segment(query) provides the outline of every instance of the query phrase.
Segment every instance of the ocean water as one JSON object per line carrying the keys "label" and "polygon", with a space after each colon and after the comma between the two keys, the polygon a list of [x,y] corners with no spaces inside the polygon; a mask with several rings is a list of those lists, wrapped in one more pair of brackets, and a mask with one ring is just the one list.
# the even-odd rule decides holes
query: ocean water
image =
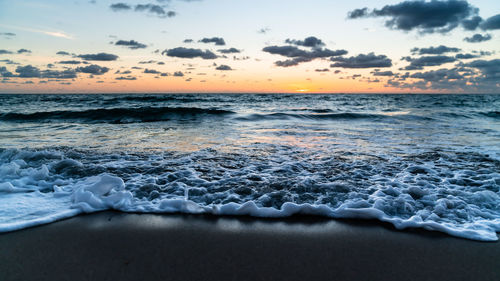
{"label": "ocean water", "polygon": [[474,240],[495,241],[500,230],[500,95],[257,95],[253,94],[127,95],[0,95],[0,232],[12,231],[86,213],[111,209],[126,212],[165,213],[208,213],[218,215],[247,215],[259,217],[287,217],[296,213],[339,218],[376,219],[391,223],[398,228],[424,228]]}

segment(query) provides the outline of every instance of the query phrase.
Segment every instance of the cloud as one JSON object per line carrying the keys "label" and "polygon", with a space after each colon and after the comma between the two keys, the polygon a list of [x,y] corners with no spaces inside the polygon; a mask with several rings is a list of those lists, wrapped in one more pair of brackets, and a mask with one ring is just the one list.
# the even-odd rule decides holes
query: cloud
{"label": "cloud", "polygon": [[173,11],[165,11],[161,6],[153,4],[140,4],[135,6],[134,11],[138,12],[142,12],[144,11],[162,18],[167,17],[173,17],[177,14]]}
{"label": "cloud", "polygon": [[461,23],[463,28],[466,30],[472,31],[477,29],[477,28],[483,20],[480,16],[474,16],[474,17],[462,21]]}
{"label": "cloud", "polygon": [[0,49],[0,55],[5,54],[13,54],[13,52],[3,49]]}
{"label": "cloud", "polygon": [[186,58],[190,58],[190,59],[199,57],[203,59],[216,59],[217,57],[214,53],[208,50],[202,51],[204,50],[198,49],[179,47],[171,49],[165,50],[161,54],[166,55],[171,57]]}
{"label": "cloud", "polygon": [[187,39],[183,40],[183,43],[192,43],[195,41],[192,39]]}
{"label": "cloud", "polygon": [[491,80],[496,80],[496,82],[500,81],[500,59],[494,59],[492,60],[478,60],[465,64],[463,64],[463,66],[468,67],[475,68],[481,71],[482,74],[484,79]]}
{"label": "cloud", "polygon": [[406,70],[420,70],[427,66],[438,66],[447,63],[455,62],[456,58],[448,56],[443,56],[440,55],[436,56],[425,56],[417,58],[406,57],[402,59],[410,62],[410,65],[402,69]]}
{"label": "cloud", "polygon": [[315,72],[328,72],[331,70],[327,68],[323,68],[325,69],[315,69]]}
{"label": "cloud", "polygon": [[469,59],[476,58],[480,57],[478,55],[468,54],[458,54],[454,57],[457,59]]}
{"label": "cloud", "polygon": [[128,41],[124,40],[120,40],[115,43],[116,46],[122,46],[127,47],[134,50],[137,49],[146,48],[147,46],[147,45],[140,43],[134,40],[130,40]]}
{"label": "cloud", "polygon": [[300,46],[315,48],[321,47],[326,45],[321,40],[313,36],[311,36],[304,39],[305,40],[286,39],[285,42],[286,43],[295,45]]}
{"label": "cloud", "polygon": [[5,64],[12,65],[18,65],[19,63],[13,61],[8,59],[4,59],[0,60],[0,62],[4,62]]}
{"label": "cloud", "polygon": [[409,76],[411,78],[422,79],[426,81],[430,81],[434,82],[448,80],[453,80],[462,79],[465,77],[459,73],[456,69],[438,69],[440,70],[435,70],[424,72],[418,72],[413,74]]}
{"label": "cloud", "polygon": [[241,51],[241,50],[234,48],[230,48],[226,49],[219,49],[218,51],[221,53],[225,54],[236,53],[240,53]]}
{"label": "cloud", "polygon": [[414,54],[424,55],[425,54],[435,55],[439,55],[450,52],[459,52],[460,50],[459,48],[449,47],[442,45],[441,45],[437,47],[419,48],[414,48],[410,51]]}
{"label": "cloud", "polygon": [[265,34],[269,32],[271,29],[267,27],[266,27],[259,29],[257,32],[261,34]]}
{"label": "cloud", "polygon": [[[165,10],[162,6],[153,4],[137,4],[139,5],[135,5],[133,10],[136,12],[144,12],[157,16],[161,18],[172,17],[173,17],[177,14],[173,11],[165,11]],[[117,3],[110,5],[110,7],[114,12],[119,12],[132,10],[132,6],[125,3]]]}
{"label": "cloud", "polygon": [[385,55],[375,55],[373,52],[368,54],[360,54],[357,56],[347,58],[343,57],[332,57],[331,60],[336,63],[331,64],[331,67],[352,68],[371,68],[388,67],[392,67],[392,60]]}
{"label": "cloud", "polygon": [[59,51],[55,54],[58,55],[64,55],[62,56],[70,55],[70,53],[63,51]]}
{"label": "cloud", "polygon": [[334,51],[324,48],[314,48],[310,51],[301,49],[296,46],[286,45],[288,46],[270,46],[263,48],[263,51],[272,54],[279,55],[290,58],[290,59],[283,61],[276,61],[275,65],[282,67],[286,67],[295,66],[301,63],[305,62],[309,62],[315,59],[331,57],[340,56],[344,55],[348,53],[346,50],[338,50]]}
{"label": "cloud", "polygon": [[137,80],[137,78],[133,76],[129,76],[131,75],[127,76],[121,76],[114,79],[117,80],[126,80],[130,81]]}
{"label": "cloud", "polygon": [[173,76],[176,77],[183,77],[184,75],[184,73],[180,71],[175,71],[177,72],[174,72]]}
{"label": "cloud", "polygon": [[58,64],[68,64],[72,65],[79,64],[83,63],[81,61],[73,60],[68,60],[66,61],[59,61]]}
{"label": "cloud", "polygon": [[153,69],[148,69],[147,67],[144,71],[144,73],[149,74],[161,74],[161,72]]}
{"label": "cloud", "polygon": [[148,61],[141,61],[137,63],[139,64],[152,64],[157,62],[154,60],[150,60]]}
{"label": "cloud", "polygon": [[23,49],[20,49],[16,52],[19,54],[27,53],[31,53],[31,50],[26,49],[22,48]]}
{"label": "cloud", "polygon": [[74,70],[77,72],[86,73],[96,75],[102,75],[108,72],[110,69],[106,67],[102,67],[98,65],[97,65],[94,64],[83,67],[78,67]]}
{"label": "cloud", "polygon": [[222,46],[226,45],[226,44],[223,38],[217,37],[214,37],[210,38],[204,38],[200,40],[199,41],[199,42],[204,43],[216,43],[214,44],[218,46]]}
{"label": "cloud", "polygon": [[133,8],[127,4],[123,3],[114,3],[116,4],[111,4],[110,7],[112,10],[116,12],[130,10]]}
{"label": "cloud", "polygon": [[226,65],[218,65],[220,66],[216,67],[216,70],[224,71],[228,71],[233,70],[230,66]]}
{"label": "cloud", "polygon": [[395,74],[391,71],[384,71],[376,70],[372,72],[371,72],[373,76],[395,76]]}
{"label": "cloud", "polygon": [[15,33],[7,32],[2,32],[1,31],[0,36],[13,37],[17,35]]}
{"label": "cloud", "polygon": [[113,54],[103,53],[100,53],[96,54],[88,54],[78,55],[77,57],[81,58],[85,60],[94,61],[114,61],[118,59],[118,56]]}
{"label": "cloud", "polygon": [[429,2],[425,1],[404,1],[398,4],[391,5],[387,5],[379,9],[368,10],[368,8],[356,9],[348,13],[348,19],[355,19],[369,17],[384,17],[388,18],[385,23],[388,28],[405,31],[417,30],[422,33],[429,33],[438,32],[445,33],[450,31],[462,24],[468,28],[472,28],[474,20],[477,20],[478,9],[474,7],[464,0],[433,0]]}
{"label": "cloud", "polygon": [[487,30],[493,30],[500,29],[500,14],[498,14],[496,15],[491,17],[485,20],[480,26],[482,29]]}
{"label": "cloud", "polygon": [[489,34],[481,35],[483,34],[475,34],[471,37],[467,37],[463,40],[469,43],[478,43],[488,41],[492,39],[492,36]]}
{"label": "cloud", "polygon": [[[29,65],[24,66],[20,66],[16,68],[16,72],[18,75],[11,77],[26,78],[45,78],[66,79],[72,79],[77,77],[76,72],[69,69],[61,71],[53,70],[40,70],[39,68]],[[5,74],[2,75],[5,77]]]}

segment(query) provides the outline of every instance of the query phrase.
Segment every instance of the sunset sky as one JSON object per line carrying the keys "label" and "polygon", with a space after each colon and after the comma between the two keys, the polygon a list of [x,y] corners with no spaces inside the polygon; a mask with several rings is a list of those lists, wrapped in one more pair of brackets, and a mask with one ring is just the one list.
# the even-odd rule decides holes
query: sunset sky
{"label": "sunset sky", "polygon": [[232,0],[94,0],[20,0],[12,1],[0,0],[0,93],[109,93],[246,92],[328,93],[417,92],[500,92],[500,5],[493,0],[377,1],[352,0],[348,1],[314,0],[309,1],[271,0],[236,1]]}

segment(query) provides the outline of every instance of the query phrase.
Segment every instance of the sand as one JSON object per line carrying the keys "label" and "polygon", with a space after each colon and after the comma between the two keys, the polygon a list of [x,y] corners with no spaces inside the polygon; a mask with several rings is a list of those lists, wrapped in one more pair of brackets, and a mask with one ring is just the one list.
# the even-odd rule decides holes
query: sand
{"label": "sand", "polygon": [[390,225],[369,221],[332,220],[307,217],[297,217],[285,220],[268,220],[245,218],[184,215],[144,215],[103,212],[73,218],[52,224],[0,235],[0,280],[111,280],[115,281],[138,280],[500,280],[500,242],[484,243],[451,237],[444,234],[420,230],[400,231],[393,229]]}

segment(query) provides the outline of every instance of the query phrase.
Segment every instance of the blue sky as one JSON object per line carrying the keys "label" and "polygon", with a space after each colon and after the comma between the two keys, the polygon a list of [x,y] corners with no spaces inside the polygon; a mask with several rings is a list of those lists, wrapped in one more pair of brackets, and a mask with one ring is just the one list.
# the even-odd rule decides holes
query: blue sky
{"label": "blue sky", "polygon": [[[497,92],[500,87],[500,34],[496,15],[500,15],[500,6],[493,1],[472,1],[446,0],[424,1],[329,1],[325,0],[295,1],[164,0],[128,1],[79,0],[71,1],[0,1],[0,92],[281,92]],[[214,57],[210,59],[177,54],[187,49],[213,53]],[[203,39],[222,38],[225,45],[198,42]],[[302,43],[307,37],[320,40],[318,45],[306,46]],[[117,58],[106,60],[85,55],[112,54]],[[219,50],[236,48],[239,53],[224,53]],[[475,26],[466,28],[466,23],[473,22],[476,17]],[[363,13],[356,16],[352,13],[358,10]],[[192,43],[184,43],[185,39],[193,39]],[[116,44],[121,40],[130,45]],[[69,55],[57,55],[62,51]],[[341,50],[346,54],[335,53]]]}

